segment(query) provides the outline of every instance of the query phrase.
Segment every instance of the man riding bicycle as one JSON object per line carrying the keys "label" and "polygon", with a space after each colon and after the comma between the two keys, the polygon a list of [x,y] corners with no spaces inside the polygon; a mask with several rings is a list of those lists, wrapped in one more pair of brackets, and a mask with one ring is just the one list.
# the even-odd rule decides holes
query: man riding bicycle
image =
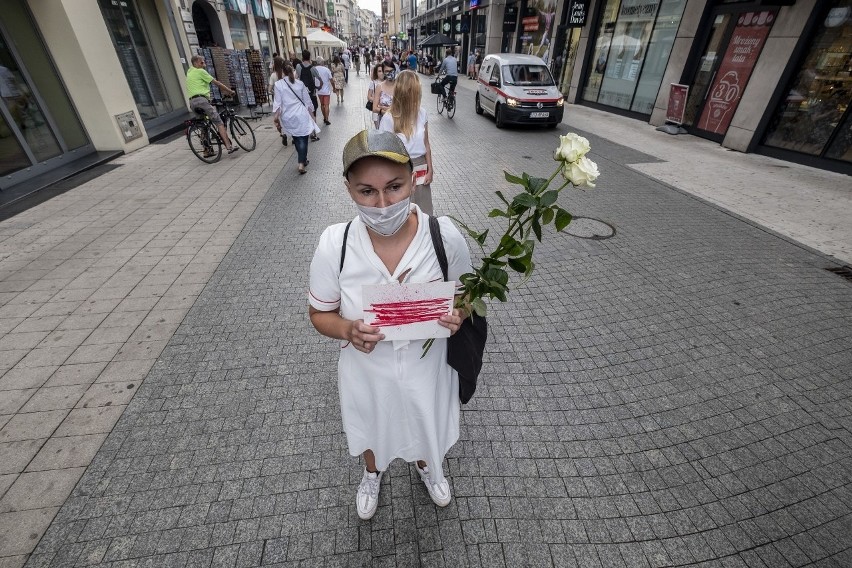
{"label": "man riding bicycle", "polygon": [[446,56],[441,63],[438,72],[439,76],[441,72],[446,72],[446,76],[440,81],[441,86],[444,87],[446,93],[446,84],[450,85],[448,93],[455,93],[455,89],[458,81],[458,61],[454,55],[454,48],[448,48],[446,52]]}
{"label": "man riding bicycle", "polygon": [[205,69],[205,58],[199,55],[194,55],[191,59],[192,66],[188,69],[186,74],[187,94],[192,112],[201,111],[217,128],[219,135],[224,143],[229,154],[235,152],[238,148],[233,145],[227,134],[224,123],[219,114],[211,103],[211,96],[210,83],[216,84],[225,94],[234,95],[234,91],[222,83],[213,78]]}

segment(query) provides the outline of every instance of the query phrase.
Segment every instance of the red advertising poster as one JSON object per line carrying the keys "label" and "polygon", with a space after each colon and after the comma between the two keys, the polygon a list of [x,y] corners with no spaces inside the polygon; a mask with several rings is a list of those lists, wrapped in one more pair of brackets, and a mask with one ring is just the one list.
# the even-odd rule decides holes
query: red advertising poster
{"label": "red advertising poster", "polygon": [[703,130],[723,135],[727,130],[776,16],[776,11],[761,11],[740,14],[723,59],[716,74],[700,118],[697,127]]}
{"label": "red advertising poster", "polygon": [[670,84],[670,93],[666,116],[667,122],[673,123],[679,125],[683,123],[686,102],[687,100],[689,87],[687,85],[675,84]]}

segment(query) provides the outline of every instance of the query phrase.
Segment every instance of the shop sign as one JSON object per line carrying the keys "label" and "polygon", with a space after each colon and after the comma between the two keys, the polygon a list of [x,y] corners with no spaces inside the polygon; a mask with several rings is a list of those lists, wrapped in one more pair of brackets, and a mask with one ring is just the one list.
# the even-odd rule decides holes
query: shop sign
{"label": "shop sign", "polygon": [[708,95],[708,99],[697,125],[699,129],[719,134],[726,133],[773,23],[776,15],[776,11],[763,11],[761,12],[749,12],[740,14],[727,48]]}
{"label": "shop sign", "polygon": [[652,1],[641,4],[636,0],[629,2],[624,2],[621,7],[619,15],[626,18],[635,17],[642,19],[652,18],[656,15],[659,1]]}
{"label": "shop sign", "polygon": [[518,13],[518,9],[517,5],[507,5],[505,8],[503,22],[503,27],[502,31],[511,33],[515,31],[517,24]]}
{"label": "shop sign", "polygon": [[474,10],[479,8],[479,0],[470,0],[469,10]]}
{"label": "shop sign", "polygon": [[585,26],[588,13],[589,0],[571,0],[568,9],[569,10],[568,17],[568,27],[583,27]]}
{"label": "shop sign", "polygon": [[522,19],[523,31],[537,31],[539,27],[539,20],[537,15],[532,17],[526,17]]}
{"label": "shop sign", "polygon": [[443,31],[450,31],[451,27],[450,23],[449,22],[445,22],[443,25]]}
{"label": "shop sign", "polygon": [[181,18],[183,22],[191,22],[193,21],[192,14],[190,10],[182,9],[180,10],[181,16]]}
{"label": "shop sign", "polygon": [[689,87],[685,85],[671,83],[670,88],[670,92],[666,115],[667,122],[673,123],[679,125],[683,124],[685,110],[688,94]]}
{"label": "shop sign", "polygon": [[334,16],[335,14],[335,5],[334,0],[328,0],[327,3],[326,10],[327,8],[327,15],[330,16]]}

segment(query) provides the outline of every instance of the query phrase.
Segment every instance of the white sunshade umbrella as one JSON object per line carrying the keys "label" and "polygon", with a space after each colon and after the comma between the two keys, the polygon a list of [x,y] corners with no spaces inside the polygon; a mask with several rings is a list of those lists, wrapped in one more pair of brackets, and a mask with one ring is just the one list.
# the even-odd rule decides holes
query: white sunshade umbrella
{"label": "white sunshade umbrella", "polygon": [[346,43],[335,36],[317,28],[316,30],[309,32],[306,36],[307,43],[311,46],[317,47],[342,48],[346,46]]}

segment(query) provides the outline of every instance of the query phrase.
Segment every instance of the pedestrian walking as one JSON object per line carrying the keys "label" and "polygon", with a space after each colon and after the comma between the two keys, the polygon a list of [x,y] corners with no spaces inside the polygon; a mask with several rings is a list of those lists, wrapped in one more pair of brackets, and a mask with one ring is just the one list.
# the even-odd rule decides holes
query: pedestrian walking
{"label": "pedestrian walking", "polygon": [[334,91],[337,96],[338,105],[343,102],[345,82],[346,84],[345,75],[345,68],[340,58],[335,56],[332,61],[331,71],[333,75],[333,83]]}
{"label": "pedestrian walking", "polygon": [[[268,88],[268,94],[274,101],[274,84],[285,77],[284,68],[288,61],[276,55],[273,59],[273,70],[269,77]],[[280,127],[279,131],[283,145],[288,146],[288,135],[287,131]]]}
{"label": "pedestrian walking", "polygon": [[317,95],[319,102],[321,111],[323,116],[324,124],[330,125],[329,117],[330,111],[330,97],[332,92],[333,78],[332,73],[321,57],[317,57],[316,71],[318,76],[322,82],[322,86],[317,91]]}
{"label": "pedestrian walking", "polygon": [[[451,487],[441,468],[444,457],[459,438],[460,405],[457,373],[447,363],[447,339],[436,339],[424,356],[423,341],[385,341],[381,329],[363,323],[362,286],[372,284],[425,283],[444,279],[431,238],[429,217],[410,201],[413,184],[412,165],[401,140],[391,133],[364,129],[347,142],[343,154],[344,184],[359,213],[351,222],[332,225],[322,233],[310,267],[309,316],[318,333],[341,341],[338,369],[338,388],[342,420],[350,454],[363,457],[365,466],[356,495],[356,511],[361,519],[370,519],[376,512],[383,473],[396,457],[412,462],[434,504],[445,508],[451,501]],[[462,274],[472,271],[469,251],[464,238],[449,218],[443,216],[438,221],[448,263],[448,279],[457,281]],[[451,314],[441,316],[439,323],[455,334],[462,322],[462,311],[455,308]]]}
{"label": "pedestrian walking", "polygon": [[357,50],[353,53],[352,63],[356,71],[356,76],[360,76],[360,56]]}
{"label": "pedestrian walking", "polygon": [[482,63],[483,60],[482,55],[480,51],[476,51],[475,70],[475,78],[478,78],[479,73]]}
{"label": "pedestrian walking", "polygon": [[371,73],[371,80],[367,90],[367,100],[370,104],[370,109],[372,112],[372,121],[375,127],[378,128],[380,116],[378,112],[379,109],[373,105],[375,92],[380,84],[383,80],[383,67],[380,63],[373,66]]}
{"label": "pedestrian walking", "polygon": [[[311,60],[311,55],[309,50],[303,50],[302,55],[302,61],[295,67],[295,71],[300,80],[308,90],[311,101],[314,109],[319,108],[318,99],[315,91],[323,86],[322,82],[319,78]],[[318,141],[319,137],[313,133],[309,136],[311,140]]]}
{"label": "pedestrian walking", "polygon": [[394,65],[389,61],[385,61],[381,64],[383,71],[383,80],[378,85],[375,90],[373,100],[373,109],[381,116],[390,109],[394,94],[396,70]]}
{"label": "pedestrian walking", "polygon": [[350,53],[348,49],[340,54],[340,59],[343,65],[343,69],[344,79],[345,83],[348,83],[348,77],[350,66]]}
{"label": "pedestrian walking", "polygon": [[476,53],[473,51],[471,51],[468,57],[467,62],[467,75],[468,79],[475,79],[475,69]]}
{"label": "pedestrian walking", "polygon": [[279,130],[288,132],[292,137],[297,153],[299,174],[305,174],[308,163],[307,157],[309,136],[314,132],[316,125],[313,116],[315,109],[311,100],[308,88],[302,81],[296,78],[295,71],[291,65],[286,64],[283,69],[285,78],[275,83],[273,106],[274,123]]}
{"label": "pedestrian walking", "polygon": [[416,72],[409,70],[401,71],[395,82],[395,91],[390,109],[382,118],[379,125],[379,130],[391,132],[397,135],[404,144],[407,152],[411,159],[415,176],[415,186],[412,196],[412,202],[428,215],[433,215],[433,205],[430,185],[433,179],[432,157],[428,131],[428,114],[421,106],[422,90]]}

